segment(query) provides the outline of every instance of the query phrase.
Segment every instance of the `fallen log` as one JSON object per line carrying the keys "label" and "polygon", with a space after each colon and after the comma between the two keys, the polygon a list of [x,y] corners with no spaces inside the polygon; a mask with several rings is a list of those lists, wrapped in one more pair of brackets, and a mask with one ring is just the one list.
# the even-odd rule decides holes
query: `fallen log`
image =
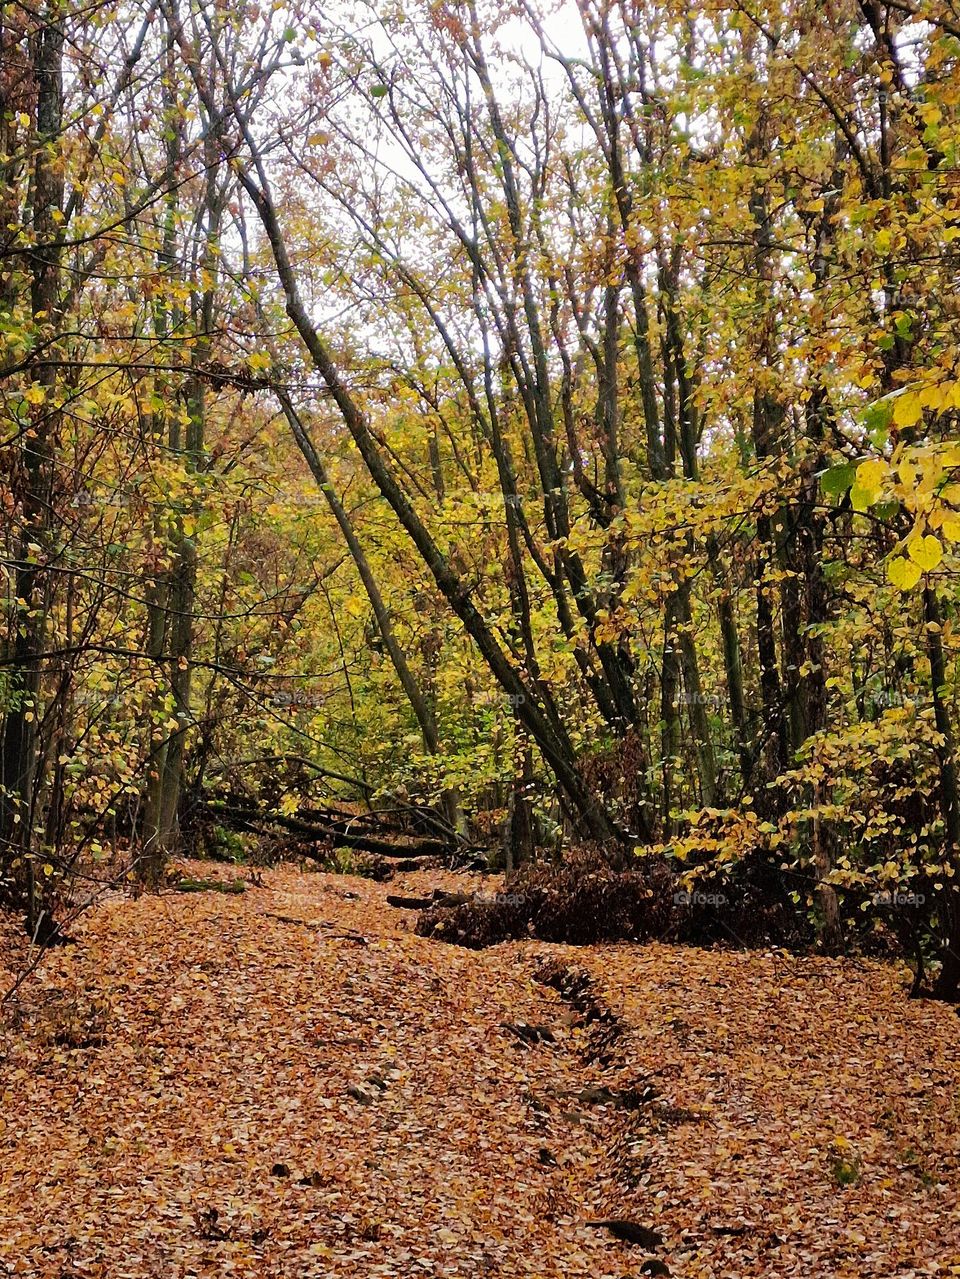
{"label": "fallen log", "polygon": [[[392,839],[359,830],[349,830],[351,823],[343,818],[334,821],[306,820],[302,817],[264,811],[253,803],[217,799],[206,801],[205,808],[221,822],[225,820],[239,829],[262,835],[278,828],[313,843],[344,847],[377,854],[390,858],[408,858],[420,856],[437,856],[448,858],[466,851],[465,846],[457,841],[428,837],[413,839],[406,837]],[[319,860],[325,860],[326,850],[304,847],[299,850],[303,855]]]}
{"label": "fallen log", "polygon": [[438,837],[446,846],[462,843],[462,837],[444,818],[419,805],[412,805],[403,808],[375,809],[362,813],[347,812],[332,806],[298,809],[298,816],[301,820],[317,823],[338,831],[414,837],[420,835]]}
{"label": "fallen log", "polygon": [[470,895],[465,893],[451,893],[437,890],[429,897],[410,897],[388,894],[386,898],[387,904],[394,907],[403,909],[424,910],[431,909],[435,907],[452,907],[466,904],[470,899]]}
{"label": "fallen log", "polygon": [[407,873],[435,869],[442,865],[442,860],[435,855],[406,857],[396,860],[392,868],[396,873]]}

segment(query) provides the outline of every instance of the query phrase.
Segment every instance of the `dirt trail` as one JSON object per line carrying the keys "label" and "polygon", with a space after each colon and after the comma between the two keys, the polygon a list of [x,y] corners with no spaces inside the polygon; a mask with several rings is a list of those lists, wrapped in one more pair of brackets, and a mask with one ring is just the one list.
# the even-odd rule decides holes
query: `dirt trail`
{"label": "dirt trail", "polygon": [[[84,919],[76,945],[53,952],[20,1001],[0,1047],[0,1272],[55,1279],[166,1279],[237,1275],[253,1279],[400,1276],[623,1279],[667,1272],[683,1279],[809,1278],[892,1279],[960,1274],[960,1018],[946,1006],[904,1000],[901,975],[883,966],[649,946],[570,949],[519,943],[476,953],[417,938],[409,930],[414,916],[385,905],[386,892],[417,895],[433,887],[490,887],[461,877],[413,875],[387,886],[284,868],[241,895],[174,894],[105,903]],[[566,996],[541,982],[545,966],[589,974],[585,1003],[611,1009],[615,1020],[582,1024]],[[622,1243],[585,1223],[599,1217],[628,1218],[662,1234],[663,1245]],[[546,1027],[553,1039],[530,1045],[503,1024]]]}
{"label": "dirt trail", "polygon": [[[531,977],[536,958],[516,951],[478,954],[425,941],[403,929],[412,916],[384,905],[386,888],[353,879],[279,869],[243,895],[171,894],[103,905],[85,918],[79,944],[50,955],[37,986],[25,990],[19,1030],[7,1040],[0,1065],[4,1126],[0,1138],[0,1259],[11,1273],[44,1276],[297,1276],[622,1276],[632,1272],[623,1246],[582,1223],[603,1209],[589,1194],[611,1119],[608,1107],[581,1108],[561,1098],[583,1087],[584,1071],[562,999]],[[548,1023],[558,1042],[528,1048],[502,1023]],[[426,881],[413,875],[403,886],[421,892]]]}

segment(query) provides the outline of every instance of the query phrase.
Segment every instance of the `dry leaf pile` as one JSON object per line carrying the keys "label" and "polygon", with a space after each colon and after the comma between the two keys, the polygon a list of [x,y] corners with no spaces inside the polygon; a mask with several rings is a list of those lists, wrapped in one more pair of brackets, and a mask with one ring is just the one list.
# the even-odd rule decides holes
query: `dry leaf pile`
{"label": "dry leaf pile", "polygon": [[[53,1279],[381,1276],[628,1278],[634,1276],[895,1276],[960,1274],[960,1217],[957,1212],[960,1021],[949,1007],[905,1001],[897,973],[878,966],[652,947],[554,948],[520,942],[477,953],[415,937],[410,913],[386,905],[387,886],[282,867],[240,895],[200,892],[108,901],[83,918],[75,944],[54,951],[8,1009],[0,1055],[0,1272]],[[489,882],[431,872],[395,880],[391,893],[489,890]]]}

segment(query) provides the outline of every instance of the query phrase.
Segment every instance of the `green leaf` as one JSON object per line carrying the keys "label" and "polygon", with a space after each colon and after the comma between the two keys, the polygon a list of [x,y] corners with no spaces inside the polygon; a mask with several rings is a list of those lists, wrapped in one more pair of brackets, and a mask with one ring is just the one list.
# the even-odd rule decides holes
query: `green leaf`
{"label": "green leaf", "polygon": [[875,446],[881,447],[887,442],[888,432],[893,410],[891,402],[885,399],[873,403],[866,407],[860,415],[860,420]]}
{"label": "green leaf", "polygon": [[889,499],[874,504],[873,509],[873,513],[881,520],[890,520],[897,514],[900,509],[900,502],[894,499]]}
{"label": "green leaf", "polygon": [[834,496],[838,496],[850,488],[855,478],[855,468],[852,464],[844,463],[829,468],[821,477],[821,487],[824,493]]}

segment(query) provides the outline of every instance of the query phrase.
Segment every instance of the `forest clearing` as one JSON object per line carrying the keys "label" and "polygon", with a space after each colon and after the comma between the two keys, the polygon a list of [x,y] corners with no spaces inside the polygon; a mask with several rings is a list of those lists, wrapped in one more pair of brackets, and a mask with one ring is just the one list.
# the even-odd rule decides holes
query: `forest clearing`
{"label": "forest clearing", "polygon": [[953,0],[0,0],[0,1272],[46,1279],[368,1275],[909,1279],[960,1274],[960,771],[960,7]]}

